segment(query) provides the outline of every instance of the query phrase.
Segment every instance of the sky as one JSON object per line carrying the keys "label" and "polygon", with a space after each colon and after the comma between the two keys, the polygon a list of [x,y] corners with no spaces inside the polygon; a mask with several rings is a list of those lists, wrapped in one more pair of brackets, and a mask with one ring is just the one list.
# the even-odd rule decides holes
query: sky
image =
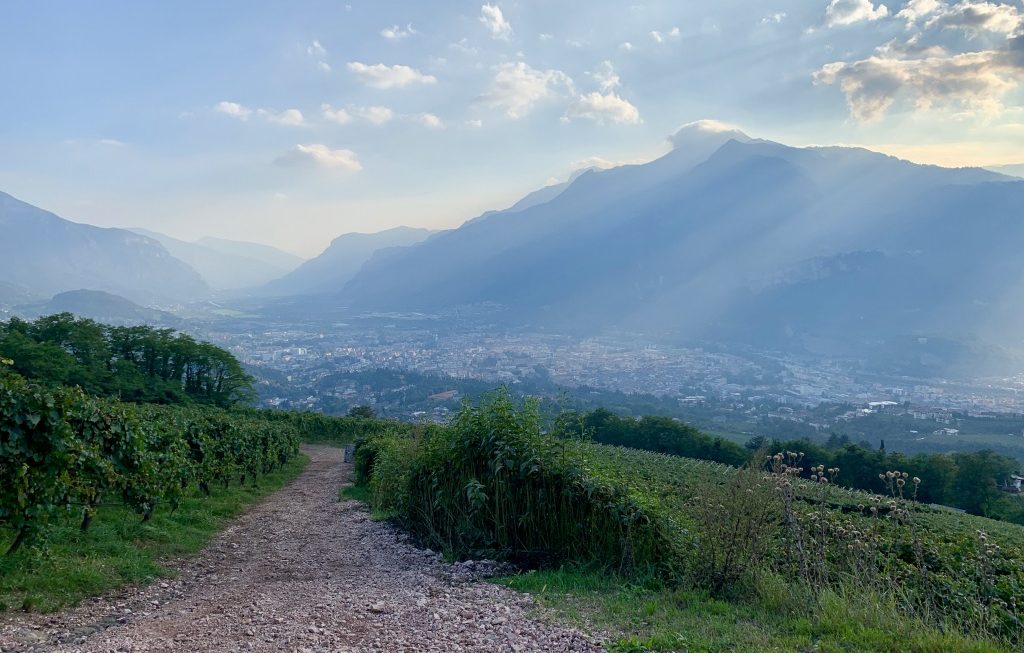
{"label": "sky", "polygon": [[314,256],[340,233],[377,231],[399,225],[449,229],[489,209],[504,208],[531,191],[567,177],[577,168],[647,161],[669,150],[668,137],[683,125],[707,118],[738,126],[751,135],[795,145],[856,144],[928,164],[989,166],[1024,163],[1024,1],[720,0],[713,2],[584,0],[404,1],[375,0],[96,2],[5,2],[0,33],[0,190],[65,217],[102,226],[144,227],[189,240],[211,236],[267,243],[304,256]]}

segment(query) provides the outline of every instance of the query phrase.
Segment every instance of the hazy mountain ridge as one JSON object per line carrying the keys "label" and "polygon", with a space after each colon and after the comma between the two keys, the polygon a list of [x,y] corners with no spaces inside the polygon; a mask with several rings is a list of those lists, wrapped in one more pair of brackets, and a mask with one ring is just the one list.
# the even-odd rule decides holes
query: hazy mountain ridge
{"label": "hazy mountain ridge", "polygon": [[59,293],[46,302],[30,307],[22,307],[21,313],[37,316],[67,312],[108,324],[152,325],[179,326],[183,321],[169,312],[143,307],[123,297],[102,291],[90,290],[76,290]]}
{"label": "hazy mountain ridge", "polygon": [[86,288],[118,294],[143,303],[192,300],[206,296],[210,289],[196,271],[172,255],[157,241],[124,229],[102,228],[70,221],[0,192],[0,231],[4,236],[0,241],[0,278],[9,286],[23,289],[27,294],[46,297],[65,291]]}
{"label": "hazy mountain ridge", "polygon": [[136,228],[131,230],[161,243],[171,255],[190,266],[213,288],[219,290],[235,290],[259,286],[286,274],[302,263],[303,259],[269,246],[207,237],[193,243],[145,229]]}
{"label": "hazy mountain ridge", "polygon": [[[834,147],[796,148],[726,132],[691,131],[677,136],[673,152],[651,163],[585,173],[549,201],[515,212],[496,212],[364,267],[341,292],[340,302],[351,307],[390,310],[432,310],[491,301],[505,306],[520,320],[599,331],[618,327],[704,337],[725,333],[785,343],[824,332],[835,338],[929,333],[1014,339],[1001,325],[1023,317],[1012,292],[1024,284],[1024,263],[1013,253],[1024,240],[1024,182],[986,170],[918,165],[862,149]],[[809,265],[816,260],[817,272],[788,278],[785,272]]]}
{"label": "hazy mountain ridge", "polygon": [[391,248],[412,246],[429,238],[435,231],[403,226],[375,233],[352,233],[339,236],[318,256],[303,263],[291,272],[271,281],[258,290],[259,294],[275,296],[333,294],[359,272],[363,265],[382,252]]}

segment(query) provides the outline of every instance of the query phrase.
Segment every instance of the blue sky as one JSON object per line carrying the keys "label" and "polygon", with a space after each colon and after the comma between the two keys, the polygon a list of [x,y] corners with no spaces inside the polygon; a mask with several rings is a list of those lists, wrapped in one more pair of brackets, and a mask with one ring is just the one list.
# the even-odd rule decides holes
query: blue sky
{"label": "blue sky", "polygon": [[710,118],[737,125],[752,135],[794,144],[859,144],[915,160],[950,165],[992,165],[1024,162],[1024,6],[1020,0],[947,2],[940,0],[813,0],[682,2],[588,0],[460,2],[339,1],[273,2],[55,2],[5,3],[0,30],[0,189],[71,219],[106,226],[141,226],[188,239],[209,235],[270,243],[304,255],[314,255],[341,232],[378,230],[398,225],[451,227],[490,208],[499,208],[581,166],[647,160],[668,150],[667,136],[687,122]]}

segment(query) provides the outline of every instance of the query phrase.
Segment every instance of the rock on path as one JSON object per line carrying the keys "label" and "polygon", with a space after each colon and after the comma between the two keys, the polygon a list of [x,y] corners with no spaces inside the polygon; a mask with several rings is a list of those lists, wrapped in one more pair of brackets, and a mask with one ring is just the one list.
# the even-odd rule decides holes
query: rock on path
{"label": "rock on path", "polygon": [[319,652],[566,651],[597,652],[599,646],[577,631],[531,620],[525,615],[532,605],[530,598],[491,584],[463,580],[458,568],[443,563],[436,554],[416,548],[388,524],[372,521],[358,502],[337,500],[337,492],[352,470],[342,463],[341,449],[311,446],[304,449],[312,460],[301,476],[238,519],[197,556],[182,563],[177,578],[90,602],[59,615],[19,615],[0,621],[0,651],[128,652],[133,651],[298,651]]}

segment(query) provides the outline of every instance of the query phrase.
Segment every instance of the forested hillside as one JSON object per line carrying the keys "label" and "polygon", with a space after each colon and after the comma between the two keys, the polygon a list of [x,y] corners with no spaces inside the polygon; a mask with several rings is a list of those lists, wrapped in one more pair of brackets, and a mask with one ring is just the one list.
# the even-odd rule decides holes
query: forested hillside
{"label": "forested hillside", "polygon": [[198,341],[186,334],[145,326],[111,326],[76,317],[68,312],[39,318],[30,322],[15,318],[0,324],[0,356],[10,360],[14,371],[37,382],[52,386],[64,385],[79,386],[88,393],[136,402],[209,404],[226,407],[253,397],[252,379],[230,353],[211,344]]}

